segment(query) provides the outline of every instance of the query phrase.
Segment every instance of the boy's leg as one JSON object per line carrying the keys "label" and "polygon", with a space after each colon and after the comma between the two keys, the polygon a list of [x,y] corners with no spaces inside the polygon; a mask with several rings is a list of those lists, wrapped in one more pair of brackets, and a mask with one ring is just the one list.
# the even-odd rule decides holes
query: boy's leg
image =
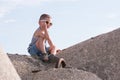
{"label": "boy's leg", "polygon": [[[35,59],[41,60],[44,61],[44,57],[46,56],[45,54],[43,54],[40,50],[39,51],[35,44],[34,44],[28,48],[28,52],[30,53],[31,57],[33,57]],[[47,55],[48,55],[48,54]]]}
{"label": "boy's leg", "polygon": [[30,53],[31,57],[36,58],[34,59],[38,59],[39,58],[37,54],[38,53],[38,49],[37,49],[35,44],[34,44],[28,48],[28,52]]}
{"label": "boy's leg", "polygon": [[45,44],[45,39],[42,38],[38,38],[37,43],[36,41],[36,46],[42,53],[46,53]]}
{"label": "boy's leg", "polygon": [[60,51],[61,53],[61,50],[56,48],[55,46],[54,48],[50,49],[50,53],[54,55],[57,55]]}
{"label": "boy's leg", "polygon": [[55,63],[59,61],[59,58],[52,54],[49,54],[48,59],[49,57],[49,62]]}
{"label": "boy's leg", "polygon": [[50,52],[51,54],[56,55],[57,53],[57,48],[55,47],[51,49]]}
{"label": "boy's leg", "polygon": [[36,43],[36,47],[40,50],[38,51],[41,51],[43,60],[46,61],[48,61],[48,55],[45,48],[45,40],[43,38],[39,38]]}
{"label": "boy's leg", "polygon": [[56,54],[51,54],[51,52],[49,48],[50,47],[46,47],[46,50],[49,55],[48,56],[49,62],[56,63],[55,68],[58,68],[63,67],[63,69],[66,65],[66,64],[63,58],[60,58],[55,55]]}
{"label": "boy's leg", "polygon": [[56,56],[52,54],[49,54],[49,58],[48,56],[50,62],[56,63],[55,68],[60,68],[60,67],[64,68],[66,65],[66,64],[63,58],[59,58]]}

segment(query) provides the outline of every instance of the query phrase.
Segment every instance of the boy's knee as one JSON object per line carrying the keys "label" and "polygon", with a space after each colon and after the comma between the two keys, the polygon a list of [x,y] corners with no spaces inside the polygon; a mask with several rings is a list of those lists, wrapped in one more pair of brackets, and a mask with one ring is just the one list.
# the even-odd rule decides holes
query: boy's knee
{"label": "boy's knee", "polygon": [[52,50],[52,51],[56,51],[57,49],[55,46]]}

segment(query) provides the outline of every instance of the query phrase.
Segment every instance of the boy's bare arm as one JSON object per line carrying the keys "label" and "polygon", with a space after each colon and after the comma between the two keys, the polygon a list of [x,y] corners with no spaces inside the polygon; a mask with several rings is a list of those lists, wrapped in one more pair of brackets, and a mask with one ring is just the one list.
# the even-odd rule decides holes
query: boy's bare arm
{"label": "boy's bare arm", "polygon": [[45,38],[45,37],[44,33],[40,30],[37,30],[34,34],[34,36],[38,37]]}
{"label": "boy's bare arm", "polygon": [[48,33],[47,28],[46,26],[45,29],[45,37],[48,42],[48,44],[51,46],[49,47],[54,47],[54,45]]}

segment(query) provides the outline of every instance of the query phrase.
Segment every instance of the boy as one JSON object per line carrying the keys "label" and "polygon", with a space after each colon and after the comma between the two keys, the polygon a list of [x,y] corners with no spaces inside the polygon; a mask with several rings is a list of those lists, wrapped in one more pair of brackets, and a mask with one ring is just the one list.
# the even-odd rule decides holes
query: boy
{"label": "boy", "polygon": [[[48,33],[48,29],[52,26],[52,23],[50,15],[46,14],[42,14],[40,17],[38,24],[39,22],[39,28],[35,31],[31,42],[29,46],[28,51],[33,58],[42,60],[44,62],[56,62],[55,68],[56,66],[56,68],[60,67],[64,67],[66,66],[65,62],[63,58],[59,58],[55,56],[57,54],[57,50],[52,41]],[[46,43],[47,41],[50,47],[46,47],[45,43]]]}

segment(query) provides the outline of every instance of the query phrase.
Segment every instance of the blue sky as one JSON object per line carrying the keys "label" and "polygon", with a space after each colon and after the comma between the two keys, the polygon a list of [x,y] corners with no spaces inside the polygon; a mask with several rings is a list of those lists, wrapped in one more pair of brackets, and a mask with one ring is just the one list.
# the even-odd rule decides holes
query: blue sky
{"label": "blue sky", "polygon": [[41,14],[46,13],[51,15],[53,20],[53,25],[50,29],[49,32],[54,43],[58,48],[63,49],[67,48],[71,46],[81,42],[85,40],[98,35],[104,33],[108,32],[117,28],[119,28],[120,24],[120,0],[0,0],[0,45],[4,48],[5,52],[14,53],[24,54],[28,54],[27,52],[27,48],[31,40],[33,33],[38,27],[38,20]]}

